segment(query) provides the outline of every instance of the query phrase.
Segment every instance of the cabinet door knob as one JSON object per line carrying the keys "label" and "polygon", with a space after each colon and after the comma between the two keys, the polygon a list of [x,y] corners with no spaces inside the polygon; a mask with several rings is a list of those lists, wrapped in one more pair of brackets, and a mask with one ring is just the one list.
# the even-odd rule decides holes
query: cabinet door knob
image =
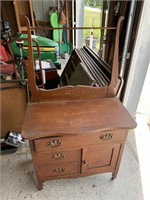
{"label": "cabinet door knob", "polygon": [[111,140],[113,136],[113,134],[112,133],[106,133],[108,134],[104,134],[100,136],[100,140],[106,140],[104,141]]}
{"label": "cabinet door knob", "polygon": [[48,147],[56,147],[60,146],[63,142],[64,141],[57,140],[53,140],[55,141],[50,141],[47,143]]}
{"label": "cabinet door knob", "polygon": [[88,164],[88,163],[85,159],[83,162],[82,160],[82,165],[85,166],[89,165]]}

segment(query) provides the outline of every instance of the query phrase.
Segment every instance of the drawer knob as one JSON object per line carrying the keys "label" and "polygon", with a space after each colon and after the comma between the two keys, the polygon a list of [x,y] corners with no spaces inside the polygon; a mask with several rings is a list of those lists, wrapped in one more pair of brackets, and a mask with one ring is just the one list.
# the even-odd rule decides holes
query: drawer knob
{"label": "drawer knob", "polygon": [[85,159],[83,162],[82,160],[82,165],[85,166],[89,165],[88,164],[88,163]]}
{"label": "drawer knob", "polygon": [[63,142],[59,140],[55,140],[53,141],[49,141],[48,143],[48,147],[56,147],[60,146]]}
{"label": "drawer knob", "polygon": [[53,170],[55,171],[53,172],[57,173],[61,173],[65,172],[65,168],[57,168]]}
{"label": "drawer knob", "polygon": [[100,136],[100,139],[105,141],[110,140],[112,139],[113,135],[114,134],[108,133],[110,134],[105,134]]}
{"label": "drawer knob", "polygon": [[54,160],[60,159],[64,159],[65,155],[66,154],[60,153],[56,153],[52,155],[52,159],[56,159]]}

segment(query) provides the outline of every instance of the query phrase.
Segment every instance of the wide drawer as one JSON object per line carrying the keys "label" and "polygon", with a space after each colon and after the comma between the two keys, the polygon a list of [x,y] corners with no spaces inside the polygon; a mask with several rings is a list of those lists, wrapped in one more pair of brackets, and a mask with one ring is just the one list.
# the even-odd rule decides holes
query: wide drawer
{"label": "wide drawer", "polygon": [[112,142],[118,142],[126,140],[127,132],[126,130],[122,130],[120,131],[116,131],[102,132],[86,134],[70,135],[68,135],[60,137],[51,137],[40,139],[34,140],[35,146],[35,150],[38,152],[48,151],[55,150],[60,150],[74,148],[78,148],[91,145],[97,145],[101,143]]}
{"label": "wide drawer", "polygon": [[68,163],[54,164],[42,166],[39,167],[41,175],[44,178],[56,177],[72,174],[76,174],[80,172],[80,167],[78,162],[72,162]]}
{"label": "wide drawer", "polygon": [[36,156],[38,161],[38,165],[42,166],[45,165],[50,165],[55,163],[56,164],[64,162],[78,162],[80,160],[81,154],[81,150],[75,149],[77,150],[62,151],[64,150],[60,151],[47,152],[41,153],[37,153]]}

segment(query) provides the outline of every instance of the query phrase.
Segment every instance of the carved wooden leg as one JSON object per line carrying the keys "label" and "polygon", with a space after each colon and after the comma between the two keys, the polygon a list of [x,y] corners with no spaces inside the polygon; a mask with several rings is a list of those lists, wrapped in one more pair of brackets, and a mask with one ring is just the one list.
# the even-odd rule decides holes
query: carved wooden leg
{"label": "carved wooden leg", "polygon": [[42,190],[43,188],[43,183],[38,177],[37,180],[37,186],[38,190]]}
{"label": "carved wooden leg", "polygon": [[111,180],[112,180],[116,179],[118,171],[117,173],[112,173],[112,176]]}
{"label": "carved wooden leg", "polygon": [[32,159],[34,166],[36,176],[37,180],[37,186],[38,190],[42,190],[43,188],[43,182],[41,178],[40,177],[39,169],[37,164],[36,161],[35,151],[34,146],[34,142],[33,141],[29,141],[31,153],[32,155]]}
{"label": "carved wooden leg", "polygon": [[114,180],[117,176],[120,164],[122,156],[123,151],[125,144],[126,143],[122,143],[120,147],[120,151],[119,152],[118,157],[115,168],[114,172],[112,174],[112,178],[110,179]]}

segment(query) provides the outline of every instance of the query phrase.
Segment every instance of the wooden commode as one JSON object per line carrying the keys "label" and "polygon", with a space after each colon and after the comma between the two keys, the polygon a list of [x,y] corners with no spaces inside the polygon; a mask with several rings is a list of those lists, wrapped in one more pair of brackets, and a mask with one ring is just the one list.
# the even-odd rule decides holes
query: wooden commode
{"label": "wooden commode", "polygon": [[22,135],[25,139],[29,140],[33,161],[38,182],[38,188],[43,189],[43,182],[50,179],[79,177],[106,172],[112,172],[112,179],[116,178],[118,171],[125,143],[127,136],[128,130],[137,127],[135,122],[119,100],[115,98],[102,98],[78,100],[66,101],[61,101],[29,103],[27,107],[26,114],[22,131]]}
{"label": "wooden commode", "polygon": [[[27,23],[28,43],[28,48],[29,54],[27,72],[30,95],[30,103],[28,103],[22,131],[22,136],[29,141],[39,189],[43,189],[43,182],[50,179],[81,177],[101,173],[108,172],[112,172],[112,179],[116,178],[118,171],[125,143],[129,129],[135,128],[136,124],[130,115],[119,100],[115,96],[116,94],[115,89],[118,78],[118,65],[119,35],[119,31],[122,19],[122,16],[117,23],[113,63],[110,69],[110,79],[108,84],[98,87],[83,85],[69,85],[48,90],[42,89],[37,87],[35,79],[34,60],[33,53],[31,31],[35,29],[30,26],[29,20],[26,18]],[[76,63],[76,58],[72,57],[70,63],[74,59],[73,65],[77,65],[81,68],[84,63]],[[91,60],[89,63],[89,68],[92,69],[93,64]],[[67,65],[67,73],[70,68],[71,65]],[[98,61],[98,57],[94,56],[95,60]],[[102,67],[98,63],[96,66]],[[93,70],[94,74],[98,70]]]}

